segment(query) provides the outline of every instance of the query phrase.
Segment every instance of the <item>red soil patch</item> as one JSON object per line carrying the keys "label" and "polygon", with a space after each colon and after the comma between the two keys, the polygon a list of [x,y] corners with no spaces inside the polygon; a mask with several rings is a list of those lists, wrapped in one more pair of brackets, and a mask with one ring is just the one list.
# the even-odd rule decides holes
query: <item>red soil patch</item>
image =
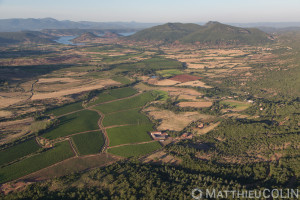
{"label": "red soil patch", "polygon": [[169,79],[172,80],[182,82],[194,81],[197,80],[201,79],[201,77],[191,75],[185,74],[181,74],[183,75],[177,75]]}

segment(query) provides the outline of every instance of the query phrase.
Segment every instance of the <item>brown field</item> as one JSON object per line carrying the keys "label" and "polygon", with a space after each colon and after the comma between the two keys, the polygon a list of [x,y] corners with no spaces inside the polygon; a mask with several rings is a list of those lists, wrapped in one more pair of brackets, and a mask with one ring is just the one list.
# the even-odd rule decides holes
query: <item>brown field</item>
{"label": "brown field", "polygon": [[197,112],[186,112],[178,114],[176,114],[173,112],[168,110],[164,110],[153,107],[150,107],[144,110],[149,116],[150,116],[157,120],[161,120],[161,124],[159,125],[157,129],[160,130],[169,130],[180,131],[193,121],[195,121],[201,119],[207,119],[213,117],[209,115],[200,114]]}
{"label": "brown field", "polygon": [[8,117],[12,115],[13,113],[9,111],[0,110],[0,117]]}
{"label": "brown field", "polygon": [[210,102],[182,102],[178,103],[178,106],[183,107],[190,107],[201,108],[213,106],[211,105],[214,103]]}
{"label": "brown field", "polygon": [[156,153],[150,155],[146,157],[141,159],[143,163],[163,163],[175,165],[179,165],[182,161],[182,160],[171,155],[167,153],[162,150],[161,151],[155,152]]}
{"label": "brown field", "polygon": [[[20,93],[19,99],[18,97],[5,97],[10,95],[8,94],[4,96],[3,97],[0,93],[1,96],[0,97],[0,109],[3,108],[5,108],[9,106],[20,102],[24,100],[25,100],[30,97],[30,96],[29,92],[25,97],[24,93]],[[14,93],[13,95],[15,95]]]}
{"label": "brown field", "polygon": [[67,83],[71,82],[80,81],[72,78],[40,78],[39,80],[38,78],[38,83],[45,83],[60,82]]}
{"label": "brown field", "polygon": [[104,80],[98,81],[92,85],[81,86],[81,87],[69,89],[47,93],[34,93],[34,94],[31,99],[33,100],[42,99],[52,98],[56,98],[72,94],[88,91],[96,89],[102,88],[109,85],[118,85],[121,83],[112,80],[110,79],[106,79],[108,80]]}
{"label": "brown field", "polygon": [[188,67],[188,68],[195,69],[205,69],[203,68],[208,67],[211,65],[207,64],[190,64],[189,62]]}
{"label": "brown field", "polygon": [[0,130],[1,136],[0,141],[0,145],[11,141],[22,136],[27,134],[30,133],[30,126],[33,121],[34,121],[33,118],[24,118],[26,119],[12,121],[2,122],[0,122]]}
{"label": "brown field", "polygon": [[186,74],[181,74],[183,75],[177,75],[169,79],[172,80],[180,82],[183,82],[194,81],[202,78],[200,77]]}
{"label": "brown field", "polygon": [[193,89],[188,88],[170,87],[164,87],[159,89],[165,91],[169,93],[169,95],[173,96],[182,95],[187,95],[196,96],[196,97],[201,95],[203,94]]}
{"label": "brown field", "polygon": [[198,80],[196,81],[191,81],[182,83],[177,85],[178,86],[189,86],[198,87],[209,88],[213,88],[211,87],[206,85],[204,82]]}
{"label": "brown field", "polygon": [[171,86],[179,83],[181,82],[173,80],[167,79],[163,79],[165,80],[160,80],[155,82],[154,85],[163,86]]}

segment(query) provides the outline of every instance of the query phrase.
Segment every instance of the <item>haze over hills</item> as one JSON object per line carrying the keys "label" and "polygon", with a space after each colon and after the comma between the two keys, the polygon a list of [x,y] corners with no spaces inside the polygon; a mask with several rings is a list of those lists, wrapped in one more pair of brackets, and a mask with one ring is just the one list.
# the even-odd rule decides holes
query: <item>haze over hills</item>
{"label": "haze over hills", "polygon": [[46,44],[55,43],[54,40],[56,37],[46,34],[36,31],[25,31],[23,32],[0,32],[0,45],[3,44],[8,44],[27,43],[41,43]]}
{"label": "haze over hills", "polygon": [[61,21],[51,18],[33,19],[35,18],[21,19],[0,19],[0,32],[11,32],[28,30],[32,30],[37,31],[45,29],[134,29],[138,30],[151,27],[157,25],[157,23],[149,23],[127,22],[95,22],[83,21],[77,22],[66,20]]}
{"label": "haze over hills", "polygon": [[209,22],[203,26],[192,24],[170,23],[153,27],[140,31],[133,35],[127,38],[132,40],[141,41],[149,41],[153,40],[157,41],[170,42],[179,41],[183,43],[196,43],[196,42],[208,44],[253,44],[273,42],[272,36],[258,29],[254,28],[248,28],[250,29],[243,28],[222,24],[218,22]]}
{"label": "haze over hills", "polygon": [[[99,22],[81,21],[77,22],[69,20],[58,20],[51,18],[29,18],[25,19],[21,18],[13,18],[11,19],[0,19],[0,32],[11,32],[22,31],[26,30],[39,31],[45,29],[107,29],[130,29],[139,30],[159,25],[164,23],[151,23],[129,22]],[[293,29],[296,27],[300,27],[300,22],[259,22],[257,23],[226,23],[230,25],[247,28],[251,27],[264,28],[262,29],[268,28],[272,28],[276,30],[279,29],[289,29],[289,27]],[[206,23],[198,22],[200,23],[195,23],[200,25],[204,25]]]}

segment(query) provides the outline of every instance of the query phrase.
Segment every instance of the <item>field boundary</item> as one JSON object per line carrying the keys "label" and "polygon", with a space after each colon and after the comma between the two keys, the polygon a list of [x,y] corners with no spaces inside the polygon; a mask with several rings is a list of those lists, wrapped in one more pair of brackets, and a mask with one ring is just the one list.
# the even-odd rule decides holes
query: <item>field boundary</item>
{"label": "field boundary", "polygon": [[123,146],[136,145],[149,143],[156,142],[156,140],[152,140],[150,141],[141,142],[135,143],[131,143],[116,145],[117,146],[108,147],[108,149],[116,148],[119,147]]}

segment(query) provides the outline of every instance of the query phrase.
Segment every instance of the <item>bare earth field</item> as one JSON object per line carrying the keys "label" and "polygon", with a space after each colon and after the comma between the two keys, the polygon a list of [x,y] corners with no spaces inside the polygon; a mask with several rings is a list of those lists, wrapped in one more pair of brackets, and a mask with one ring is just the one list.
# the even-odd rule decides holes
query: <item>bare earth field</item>
{"label": "bare earth field", "polygon": [[0,93],[0,109],[3,108],[7,107],[14,104],[18,103],[27,99],[30,97],[30,93],[26,93],[18,92],[16,93]]}
{"label": "bare earth field", "polygon": [[165,91],[169,93],[169,95],[173,96],[182,95],[199,96],[203,94],[193,89],[185,88],[168,87],[164,87],[159,89]]}
{"label": "bare earth field", "polygon": [[209,88],[213,88],[209,86],[204,83],[205,82],[199,81],[188,81],[190,82],[186,82],[178,84],[177,86],[191,86],[198,87]]}
{"label": "bare earth field", "polygon": [[154,85],[163,86],[171,86],[179,83],[181,82],[173,80],[167,79],[163,79],[165,80],[160,80],[155,83],[154,84]]}
{"label": "bare earth field", "polygon": [[35,93],[32,97],[31,99],[34,100],[52,98],[56,98],[68,95],[92,90],[102,88],[106,86],[113,85],[119,85],[120,83],[110,79],[105,80],[97,81],[95,84],[83,86],[81,87],[69,89],[54,92],[46,93]]}
{"label": "bare earth field", "polygon": [[40,78],[37,83],[45,83],[60,82],[67,83],[71,82],[80,81],[73,78]]}
{"label": "bare earth field", "polygon": [[210,102],[181,102],[177,104],[181,107],[190,107],[201,108],[213,106],[211,105],[214,103]]}
{"label": "bare earth field", "polygon": [[178,114],[175,114],[174,112],[167,110],[162,110],[154,107],[150,107],[144,110],[149,116],[150,116],[157,120],[161,120],[161,124],[158,126],[158,130],[169,130],[180,131],[193,121],[195,121],[201,119],[207,119],[212,117],[213,116],[202,114],[197,113],[199,112],[186,112]]}
{"label": "bare earth field", "polygon": [[1,134],[0,141],[0,145],[13,140],[30,132],[30,126],[34,121],[34,119],[32,118],[24,118],[26,119],[16,120],[14,121],[0,122],[0,136]]}
{"label": "bare earth field", "polygon": [[175,165],[179,165],[182,161],[180,159],[173,156],[167,153],[162,150],[161,151],[155,152],[156,153],[150,155],[146,157],[141,159],[143,161],[141,162],[150,163],[163,163]]}

